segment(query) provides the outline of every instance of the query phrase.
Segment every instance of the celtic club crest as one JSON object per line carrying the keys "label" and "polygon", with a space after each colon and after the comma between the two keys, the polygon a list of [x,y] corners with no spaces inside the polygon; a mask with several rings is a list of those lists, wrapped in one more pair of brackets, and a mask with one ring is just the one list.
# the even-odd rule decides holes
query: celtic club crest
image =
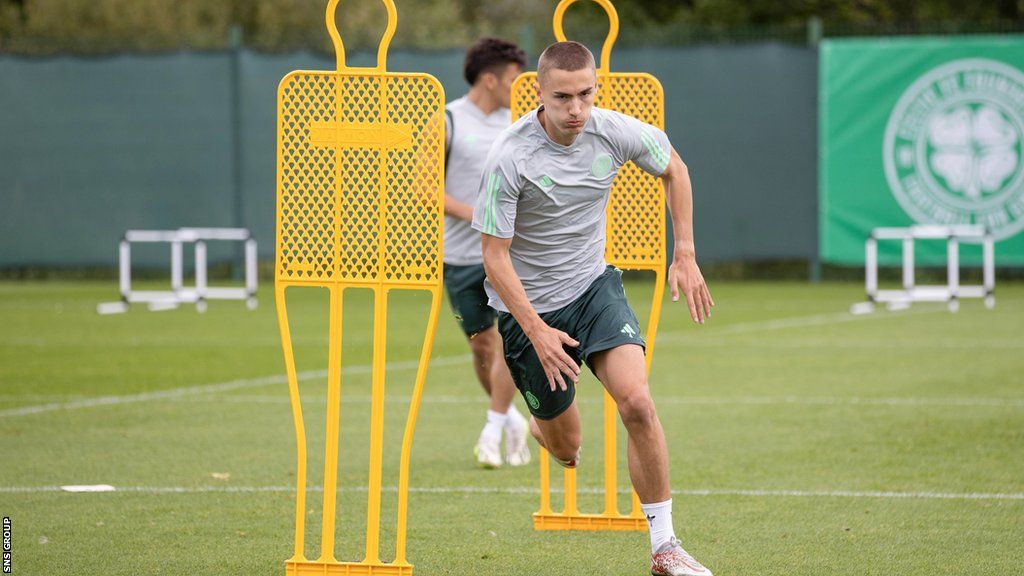
{"label": "celtic club crest", "polygon": [[884,140],[884,165],[889,186],[900,205],[916,222],[930,224],[981,224],[989,227],[997,239],[1006,239],[1024,229],[1024,76],[1017,68],[989,59],[961,59],[939,66],[920,77],[903,93],[889,117]]}

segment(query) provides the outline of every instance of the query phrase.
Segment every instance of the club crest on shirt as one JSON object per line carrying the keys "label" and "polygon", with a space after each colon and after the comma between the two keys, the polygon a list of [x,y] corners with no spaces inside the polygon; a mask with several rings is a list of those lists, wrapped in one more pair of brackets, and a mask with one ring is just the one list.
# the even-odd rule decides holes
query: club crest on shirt
{"label": "club crest on shirt", "polygon": [[613,165],[611,156],[606,153],[601,153],[596,156],[591,166],[591,174],[597,178],[604,178],[611,173]]}

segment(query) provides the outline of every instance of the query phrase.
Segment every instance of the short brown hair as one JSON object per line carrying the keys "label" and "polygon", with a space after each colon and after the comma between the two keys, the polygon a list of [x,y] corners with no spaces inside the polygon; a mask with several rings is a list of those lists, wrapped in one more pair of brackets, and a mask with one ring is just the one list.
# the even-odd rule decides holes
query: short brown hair
{"label": "short brown hair", "polygon": [[470,85],[474,85],[481,74],[485,72],[499,73],[499,69],[509,64],[518,64],[520,68],[525,68],[526,64],[525,52],[512,42],[498,38],[485,37],[477,41],[467,52],[464,63],[464,78]]}
{"label": "short brown hair", "polygon": [[542,77],[550,70],[555,69],[569,71],[575,71],[587,68],[596,69],[594,56],[588,48],[582,44],[574,41],[566,41],[564,42],[557,42],[548,46],[541,55],[538,64],[538,78]]}

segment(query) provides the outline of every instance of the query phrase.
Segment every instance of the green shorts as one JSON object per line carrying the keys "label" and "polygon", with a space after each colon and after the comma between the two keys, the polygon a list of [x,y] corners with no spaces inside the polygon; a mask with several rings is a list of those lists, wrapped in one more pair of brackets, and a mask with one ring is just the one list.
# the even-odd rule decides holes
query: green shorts
{"label": "green shorts", "polygon": [[462,266],[444,264],[444,282],[455,317],[464,332],[469,337],[493,326],[495,322],[496,311],[488,305],[488,298],[484,288],[485,271],[483,264]]}
{"label": "green shorts", "polygon": [[[578,348],[564,348],[579,366],[585,360],[593,372],[590,358],[595,353],[627,344],[634,344],[647,348],[639,332],[639,323],[625,296],[620,270],[609,265],[604,273],[594,281],[580,297],[561,309],[540,314],[541,319],[551,327],[565,332],[580,343]],[[565,392],[558,386],[552,391],[546,375],[530,341],[511,314],[498,311],[498,327],[503,339],[505,359],[517,387],[524,397],[532,415],[539,419],[551,420],[569,408],[575,396],[575,385],[568,380]]]}

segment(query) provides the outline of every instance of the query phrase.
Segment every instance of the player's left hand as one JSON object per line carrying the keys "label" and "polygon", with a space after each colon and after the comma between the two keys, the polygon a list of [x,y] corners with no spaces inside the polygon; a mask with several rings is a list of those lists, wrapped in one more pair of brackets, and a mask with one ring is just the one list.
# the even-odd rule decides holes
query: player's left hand
{"label": "player's left hand", "polygon": [[710,315],[714,303],[694,256],[690,255],[674,257],[668,273],[668,281],[673,302],[678,301],[681,292],[685,297],[693,321],[702,324]]}

